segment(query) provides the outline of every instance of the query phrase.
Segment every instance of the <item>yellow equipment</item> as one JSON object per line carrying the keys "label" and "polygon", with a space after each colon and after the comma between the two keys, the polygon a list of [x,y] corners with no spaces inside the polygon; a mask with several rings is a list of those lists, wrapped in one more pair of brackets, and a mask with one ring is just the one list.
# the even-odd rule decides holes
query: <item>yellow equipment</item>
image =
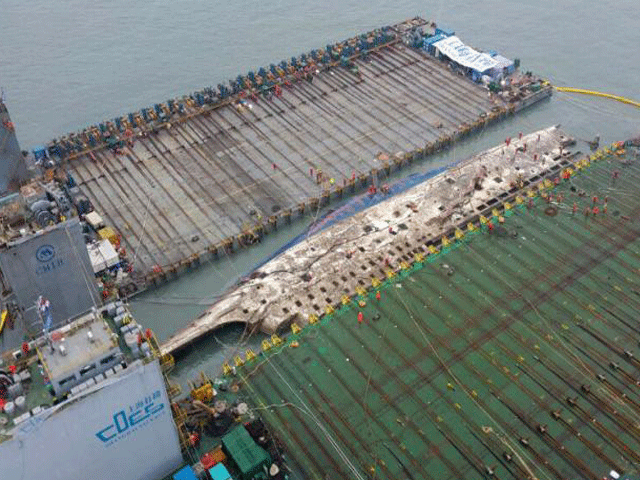
{"label": "yellow equipment", "polygon": [[2,332],[8,315],[8,311],[7,309],[3,309],[0,318],[0,335]]}
{"label": "yellow equipment", "polygon": [[191,384],[191,390],[190,394],[193,399],[198,400],[202,402],[208,402],[212,400],[216,394],[211,381],[202,371],[200,374],[200,381],[198,386]]}
{"label": "yellow equipment", "polygon": [[99,237],[102,239],[108,239],[111,244],[116,245],[119,243],[118,236],[114,230],[110,227],[107,226],[97,231]]}

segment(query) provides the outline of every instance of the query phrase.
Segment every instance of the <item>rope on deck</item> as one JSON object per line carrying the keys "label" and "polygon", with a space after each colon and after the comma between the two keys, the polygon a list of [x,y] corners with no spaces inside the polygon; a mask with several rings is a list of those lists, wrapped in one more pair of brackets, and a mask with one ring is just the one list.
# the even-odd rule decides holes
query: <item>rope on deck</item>
{"label": "rope on deck", "polygon": [[596,96],[611,99],[627,104],[640,108],[640,102],[627,98],[607,93],[600,92],[583,89],[567,87],[561,87],[553,86],[557,91],[571,93],[575,93]]}

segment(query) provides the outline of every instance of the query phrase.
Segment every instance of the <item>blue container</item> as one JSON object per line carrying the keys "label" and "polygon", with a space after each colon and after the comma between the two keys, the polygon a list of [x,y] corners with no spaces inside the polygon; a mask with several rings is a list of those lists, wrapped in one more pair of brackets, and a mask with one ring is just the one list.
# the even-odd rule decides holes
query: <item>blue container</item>
{"label": "blue container", "polygon": [[173,480],[198,480],[191,466],[186,466],[173,475]]}
{"label": "blue container", "polygon": [[36,146],[38,147],[34,147],[32,151],[35,159],[36,161],[38,160],[47,158],[47,151],[45,147],[43,146]]}
{"label": "blue container", "polygon": [[427,51],[430,55],[435,55],[435,47],[432,45],[437,42],[447,37],[440,34],[438,34],[431,37],[425,38],[423,44],[423,50]]}
{"label": "blue container", "polygon": [[435,31],[436,35],[440,34],[444,36],[445,37],[449,37],[455,35],[455,31],[445,27],[437,27]]}
{"label": "blue container", "polygon": [[439,41],[446,37],[440,34],[437,34],[430,37],[424,39],[424,44],[426,45],[430,45]]}
{"label": "blue container", "polygon": [[209,475],[211,478],[211,480],[232,480],[232,478],[225,466],[221,463],[215,464],[215,466],[208,470]]}

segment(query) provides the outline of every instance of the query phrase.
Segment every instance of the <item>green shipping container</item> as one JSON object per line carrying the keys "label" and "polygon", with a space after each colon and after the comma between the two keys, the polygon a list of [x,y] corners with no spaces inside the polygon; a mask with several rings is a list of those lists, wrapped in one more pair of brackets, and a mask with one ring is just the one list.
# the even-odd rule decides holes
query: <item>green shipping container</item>
{"label": "green shipping container", "polygon": [[240,472],[243,480],[249,480],[258,473],[263,471],[263,467],[269,468],[271,462],[271,458],[267,451],[255,443],[244,426],[238,426],[222,438],[222,445],[227,457],[233,461]]}

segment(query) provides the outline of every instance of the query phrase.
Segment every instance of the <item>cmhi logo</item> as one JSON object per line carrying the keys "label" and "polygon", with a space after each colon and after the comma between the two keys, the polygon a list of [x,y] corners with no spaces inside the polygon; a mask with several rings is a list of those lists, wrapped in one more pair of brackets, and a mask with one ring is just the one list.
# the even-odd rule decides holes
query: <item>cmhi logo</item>
{"label": "cmhi logo", "polygon": [[39,247],[37,250],[35,255],[37,260],[43,263],[49,262],[54,258],[55,254],[55,250],[53,246],[47,244]]}

